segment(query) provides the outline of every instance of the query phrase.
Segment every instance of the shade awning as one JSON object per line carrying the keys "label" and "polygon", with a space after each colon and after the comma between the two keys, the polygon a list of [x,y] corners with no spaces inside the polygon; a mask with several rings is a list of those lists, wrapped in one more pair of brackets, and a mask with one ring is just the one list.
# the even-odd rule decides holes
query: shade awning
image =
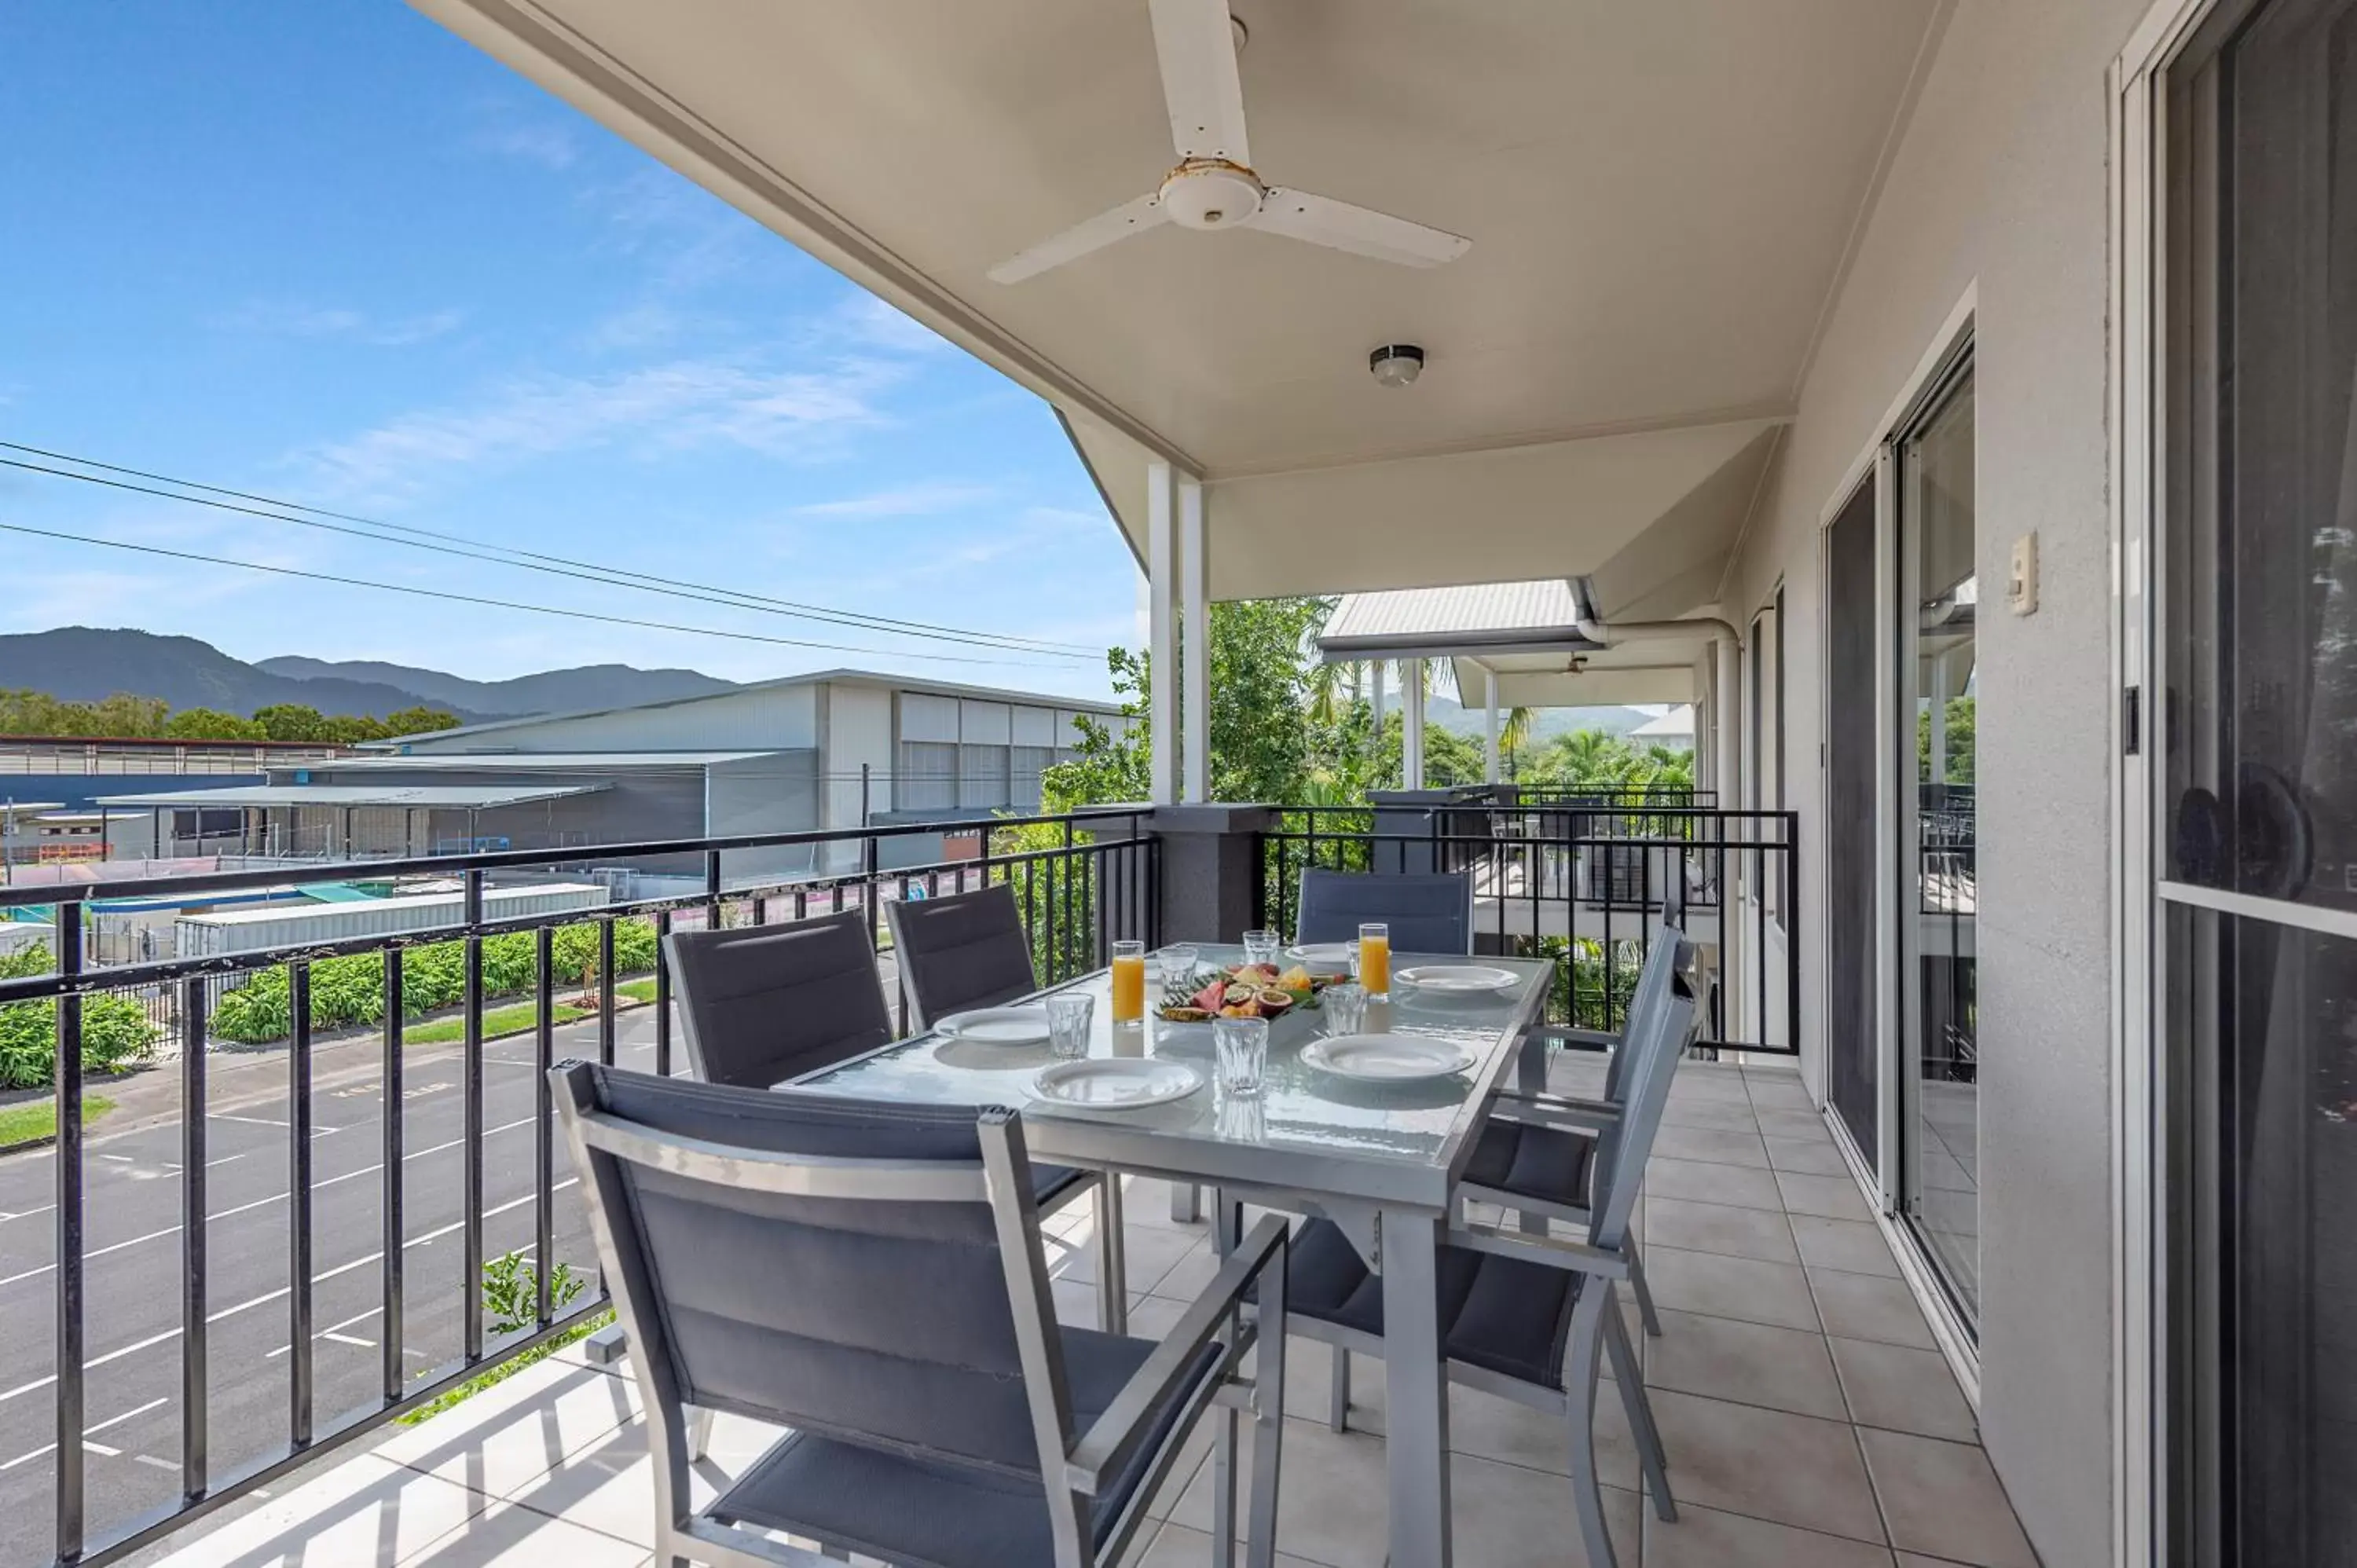
{"label": "shade awning", "polygon": [[101,807],[138,809],[157,808],[382,807],[429,810],[480,810],[525,804],[605,790],[610,785],[600,784],[494,787],[378,785],[308,785],[227,787],[223,789],[110,796],[96,800]]}
{"label": "shade awning", "polygon": [[1444,659],[1468,653],[1580,651],[1596,647],[1577,630],[1578,604],[1567,580],[1546,580],[1351,594],[1341,597],[1318,639],[1321,655],[1329,662],[1414,658]]}

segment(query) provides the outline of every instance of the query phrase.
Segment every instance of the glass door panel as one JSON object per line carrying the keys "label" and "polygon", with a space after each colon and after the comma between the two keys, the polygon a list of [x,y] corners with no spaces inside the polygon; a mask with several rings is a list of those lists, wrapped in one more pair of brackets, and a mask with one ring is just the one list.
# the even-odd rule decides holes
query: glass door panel
{"label": "glass door panel", "polygon": [[1953,370],[1895,445],[1901,589],[1899,599],[1901,800],[1900,875],[1901,1194],[1904,1211],[1968,1323],[1976,1320],[1979,1281],[1978,1131],[1976,1026],[1975,626],[1979,596],[1975,566],[1975,392],[1968,361]]}
{"label": "glass door panel", "polygon": [[1831,524],[1825,541],[1827,622],[1825,737],[1827,868],[1827,1096],[1868,1167],[1879,1162],[1879,1032],[1877,1014],[1876,846],[1877,820],[1876,627],[1878,602],[1875,489],[1871,480],[1862,483]]}
{"label": "glass door panel", "polygon": [[2164,425],[2168,462],[2161,574],[2160,941],[2162,1081],[2168,1085],[2170,1477],[2176,1561],[2203,1568],[2357,1563],[2357,0],[2274,0],[2226,7],[2169,70]]}

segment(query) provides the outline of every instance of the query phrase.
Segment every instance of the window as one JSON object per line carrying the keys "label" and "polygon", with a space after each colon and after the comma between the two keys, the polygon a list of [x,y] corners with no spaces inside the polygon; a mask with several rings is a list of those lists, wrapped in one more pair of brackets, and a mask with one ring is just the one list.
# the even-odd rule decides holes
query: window
{"label": "window", "polygon": [[894,781],[893,804],[897,810],[952,810],[958,805],[958,748],[954,744],[941,742],[902,741],[899,772]]}

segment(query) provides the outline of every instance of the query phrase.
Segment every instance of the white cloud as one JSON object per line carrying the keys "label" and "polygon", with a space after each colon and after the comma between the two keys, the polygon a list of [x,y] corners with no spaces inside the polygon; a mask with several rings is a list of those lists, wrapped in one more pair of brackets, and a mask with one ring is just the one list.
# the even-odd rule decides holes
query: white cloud
{"label": "white cloud", "polygon": [[942,481],[922,483],[823,502],[802,505],[793,509],[798,515],[819,517],[862,518],[930,516],[963,510],[996,497],[996,488],[979,484]]}
{"label": "white cloud", "polygon": [[675,338],[687,324],[687,317],[680,311],[660,302],[649,301],[608,314],[592,327],[586,338],[591,349],[605,351],[651,348]]}
{"label": "white cloud", "polygon": [[416,491],[442,470],[626,442],[654,451],[730,444],[782,457],[821,457],[846,430],[884,424],[875,396],[899,378],[888,365],[850,360],[821,371],[778,372],[724,362],[684,360],[603,377],[549,375],[515,380],[469,405],[407,413],[354,436],[297,452],[293,457],[336,494],[396,498]]}
{"label": "white cloud", "polygon": [[931,352],[952,347],[946,339],[882,299],[863,292],[845,303],[834,315],[842,333],[850,338],[871,347],[900,352]]}
{"label": "white cloud", "polygon": [[474,137],[474,145],[487,152],[554,170],[570,168],[580,157],[580,145],[572,126],[543,120],[506,124],[484,131]]}
{"label": "white cloud", "polygon": [[355,341],[380,346],[406,346],[447,335],[464,323],[464,312],[448,308],[411,317],[387,318],[374,317],[360,310],[284,301],[254,301],[215,318],[211,324],[217,328],[261,335]]}

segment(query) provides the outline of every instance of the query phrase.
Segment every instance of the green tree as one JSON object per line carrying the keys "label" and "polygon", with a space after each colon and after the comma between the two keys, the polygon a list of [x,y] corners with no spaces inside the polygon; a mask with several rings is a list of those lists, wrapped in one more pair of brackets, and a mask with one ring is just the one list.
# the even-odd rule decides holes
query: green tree
{"label": "green tree", "polygon": [[[1971,695],[1950,698],[1945,706],[1944,741],[1945,750],[1945,783],[1969,785],[1975,781],[1976,700]],[[1919,707],[1916,725],[1919,781],[1930,782],[1932,779],[1930,717],[1928,706]]]}
{"label": "green tree", "polygon": [[193,741],[212,740],[242,741],[266,739],[266,734],[262,725],[254,721],[215,709],[199,707],[181,710],[172,714],[160,731],[165,738]]}
{"label": "green tree", "polygon": [[[1326,599],[1284,598],[1215,604],[1210,613],[1211,781],[1213,799],[1292,801],[1323,758],[1321,741],[1332,727],[1315,723],[1314,639],[1333,605]],[[1147,797],[1151,740],[1147,730],[1152,674],[1147,658],[1126,649],[1108,652],[1108,666],[1125,721],[1119,728],[1082,716],[1075,759],[1046,769],[1042,794],[1049,811]]]}
{"label": "green tree", "polygon": [[396,737],[430,733],[459,727],[462,722],[455,714],[422,705],[395,710],[383,717],[382,724],[390,736]]}
{"label": "green tree", "polygon": [[393,732],[381,720],[366,715],[328,715],[322,722],[325,737],[336,744],[349,746],[365,742],[389,738]]}
{"label": "green tree", "polygon": [[317,708],[306,704],[279,703],[263,706],[255,710],[253,718],[264,730],[268,739],[278,742],[326,742],[331,739],[328,721]]}

